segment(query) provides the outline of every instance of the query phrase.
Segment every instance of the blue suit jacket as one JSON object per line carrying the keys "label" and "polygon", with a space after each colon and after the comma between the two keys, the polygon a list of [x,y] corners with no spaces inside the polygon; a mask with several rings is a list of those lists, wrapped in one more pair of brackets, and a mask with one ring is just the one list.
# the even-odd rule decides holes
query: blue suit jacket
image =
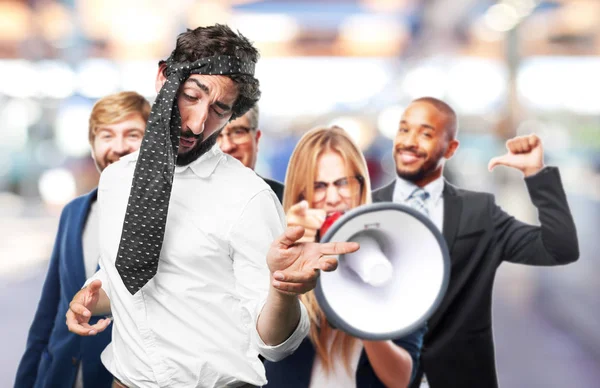
{"label": "blue suit jacket", "polygon": [[[91,204],[95,201],[98,192],[94,190],[88,194],[77,198],[65,206],[60,217],[59,227],[40,301],[29,333],[25,352],[18,368],[15,384],[15,388],[42,387],[73,387],[79,365],[83,365],[83,379],[85,388],[99,388],[110,387],[112,383],[112,376],[104,367],[100,360],[100,353],[111,341],[111,328],[92,337],[82,337],[69,332],[65,322],[65,314],[74,295],[80,290],[86,279],[83,256],[82,235]],[[90,323],[95,323],[99,318],[93,317]]]}
{"label": "blue suit jacket", "polygon": [[[316,353],[311,341],[307,338],[302,343],[296,351],[291,355],[280,361],[276,362],[264,361],[268,383],[263,388],[309,388],[313,364]],[[405,349],[411,356],[413,363],[411,382],[414,378],[419,366],[418,364],[424,335],[427,330],[424,326],[410,334],[393,342]],[[377,377],[370,363],[365,351],[363,350],[359,359],[356,375],[356,388],[386,388],[383,384]]]}

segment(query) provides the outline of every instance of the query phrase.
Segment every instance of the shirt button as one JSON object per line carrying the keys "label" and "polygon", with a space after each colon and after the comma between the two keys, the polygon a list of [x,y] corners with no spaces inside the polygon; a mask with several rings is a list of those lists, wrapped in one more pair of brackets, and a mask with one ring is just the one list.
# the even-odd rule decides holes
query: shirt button
{"label": "shirt button", "polygon": [[77,365],[79,360],[77,358],[73,357],[72,358],[72,363],[75,367]]}

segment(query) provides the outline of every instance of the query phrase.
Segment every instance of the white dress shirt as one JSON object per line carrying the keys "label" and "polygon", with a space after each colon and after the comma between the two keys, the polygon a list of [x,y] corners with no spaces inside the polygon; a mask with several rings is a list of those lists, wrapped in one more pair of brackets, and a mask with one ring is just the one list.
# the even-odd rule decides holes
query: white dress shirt
{"label": "white dress shirt", "polygon": [[115,260],[138,152],[129,155],[105,169],[101,176],[98,194],[100,225],[100,269],[87,283],[96,278],[100,279],[109,298],[114,319],[111,343],[102,354],[102,362],[114,376],[130,387],[234,387],[246,383],[261,385],[266,383],[264,367],[258,357],[258,352],[268,360],[276,361],[292,353],[308,333],[309,323],[307,312],[301,303],[301,320],[294,333],[279,346],[266,346],[256,331],[257,318],[267,297],[270,280],[266,254],[273,240],[284,232],[285,220],[283,210],[274,193],[262,179],[235,159],[225,154],[216,146],[190,165],[176,168],[169,206],[165,236],[156,275],[133,297],[126,289],[115,267]]}
{"label": "white dress shirt", "polygon": [[[424,201],[431,221],[435,224],[441,232],[443,226],[444,206],[443,195],[444,181],[443,177],[439,177],[422,188],[429,193],[429,198]],[[393,202],[396,203],[410,206],[407,201],[410,196],[418,186],[411,182],[398,177],[397,177],[394,189],[393,198]]]}
{"label": "white dress shirt", "polygon": [[86,279],[90,277],[98,270],[99,254],[99,243],[98,239],[99,229],[99,221],[98,206],[95,200],[91,204],[82,234],[82,243],[84,263]]}

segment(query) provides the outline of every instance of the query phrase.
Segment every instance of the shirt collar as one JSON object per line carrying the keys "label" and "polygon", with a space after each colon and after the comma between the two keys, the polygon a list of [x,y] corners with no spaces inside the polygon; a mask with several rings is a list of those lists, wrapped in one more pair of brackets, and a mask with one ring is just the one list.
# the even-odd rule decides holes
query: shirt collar
{"label": "shirt collar", "polygon": [[[401,203],[405,202],[418,186],[411,182],[407,180],[397,177],[394,189],[393,201],[397,203]],[[441,175],[440,177],[426,185],[423,189],[429,193],[429,197],[432,203],[436,203],[442,195],[444,186],[444,179]]]}
{"label": "shirt collar", "polygon": [[214,171],[222,157],[224,157],[224,153],[221,150],[219,145],[215,144],[211,149],[202,155],[197,159],[189,164],[184,166],[176,166],[175,171],[176,175],[182,173],[189,169],[200,178],[205,178],[210,176]]}
{"label": "shirt collar", "polygon": [[[217,143],[212,148],[190,164],[183,166],[175,166],[175,174],[180,174],[189,169],[200,178],[204,178],[208,177],[213,173],[224,154]],[[125,162],[136,162],[139,155],[139,150],[137,151],[122,157],[121,160]]]}

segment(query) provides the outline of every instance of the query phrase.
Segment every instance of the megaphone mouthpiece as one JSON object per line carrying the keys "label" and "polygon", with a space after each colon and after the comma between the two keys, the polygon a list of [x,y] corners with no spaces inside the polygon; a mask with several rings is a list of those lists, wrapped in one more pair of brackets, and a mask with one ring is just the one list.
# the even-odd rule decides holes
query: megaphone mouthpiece
{"label": "megaphone mouthpiece", "polygon": [[354,253],[344,255],[340,261],[340,265],[347,265],[366,283],[376,287],[382,286],[386,284],[392,279],[393,273],[393,266],[383,253],[377,241],[369,236],[360,234],[350,240],[360,244],[360,250]]}

